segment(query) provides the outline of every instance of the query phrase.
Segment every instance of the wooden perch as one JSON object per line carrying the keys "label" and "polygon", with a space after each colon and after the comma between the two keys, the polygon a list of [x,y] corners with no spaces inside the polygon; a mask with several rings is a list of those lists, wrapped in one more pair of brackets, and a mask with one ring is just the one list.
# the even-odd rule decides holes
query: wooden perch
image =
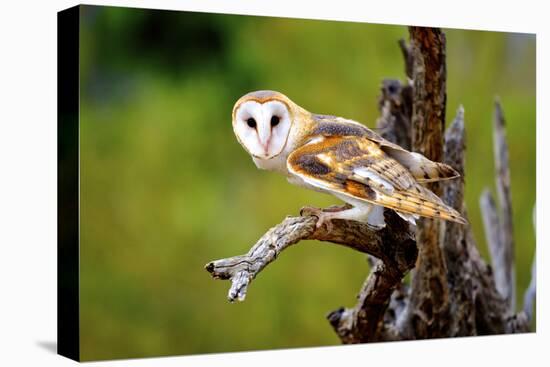
{"label": "wooden perch", "polygon": [[310,239],[330,242],[349,247],[361,252],[369,254],[381,260],[369,276],[360,294],[358,304],[351,310],[340,309],[331,313],[328,317],[331,324],[345,343],[355,343],[373,340],[380,325],[392,292],[409,270],[414,267],[417,255],[417,251],[413,233],[409,231],[408,225],[393,212],[386,211],[386,228],[376,231],[372,230],[366,225],[355,221],[334,220],[332,231],[328,233],[325,226],[316,229],[317,217],[309,215],[298,217],[288,217],[279,224],[268,231],[251,249],[246,255],[214,261],[206,265],[206,269],[216,279],[229,279],[232,283],[228,296],[229,301],[244,300],[250,282],[287,247],[302,240]]}
{"label": "wooden perch", "polygon": [[246,255],[232,257],[211,262],[206,265],[206,270],[211,273],[214,278],[219,279],[229,279],[232,284],[228,294],[228,300],[232,302],[236,300],[242,301],[245,299],[249,284],[263,268],[276,259],[279,254],[289,246],[309,237],[314,233],[317,220],[313,217],[287,217],[285,220],[265,233],[249,251]]}

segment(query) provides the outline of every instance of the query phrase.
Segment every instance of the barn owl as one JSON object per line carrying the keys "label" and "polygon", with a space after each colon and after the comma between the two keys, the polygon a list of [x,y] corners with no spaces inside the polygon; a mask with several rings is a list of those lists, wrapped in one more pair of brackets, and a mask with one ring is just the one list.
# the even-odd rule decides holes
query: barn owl
{"label": "barn owl", "polygon": [[235,103],[232,113],[232,126],[238,141],[250,155],[258,168],[284,174],[290,183],[318,191],[331,194],[350,205],[335,211],[318,211],[314,214],[318,217],[317,226],[325,224],[331,230],[333,219],[355,220],[366,224],[375,229],[382,229],[385,225],[383,212],[385,207],[392,209],[402,218],[412,224],[421,216],[447,220],[465,224],[466,220],[455,210],[447,205],[436,195],[420,184],[458,177],[458,173],[448,165],[431,161],[420,154],[408,151],[388,141],[358,122],[340,117],[310,113],[279,92],[266,90],[247,93]]}

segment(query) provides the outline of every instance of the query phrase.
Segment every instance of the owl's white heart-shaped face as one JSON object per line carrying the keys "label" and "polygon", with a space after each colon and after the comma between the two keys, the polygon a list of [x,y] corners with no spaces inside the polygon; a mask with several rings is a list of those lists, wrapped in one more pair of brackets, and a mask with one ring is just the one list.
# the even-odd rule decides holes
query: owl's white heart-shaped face
{"label": "owl's white heart-shaped face", "polygon": [[252,100],[248,100],[237,106],[234,113],[233,126],[234,132],[239,142],[253,157],[261,159],[270,159],[279,155],[284,149],[288,139],[292,122],[292,117],[286,104],[280,101],[272,100],[262,103]]}

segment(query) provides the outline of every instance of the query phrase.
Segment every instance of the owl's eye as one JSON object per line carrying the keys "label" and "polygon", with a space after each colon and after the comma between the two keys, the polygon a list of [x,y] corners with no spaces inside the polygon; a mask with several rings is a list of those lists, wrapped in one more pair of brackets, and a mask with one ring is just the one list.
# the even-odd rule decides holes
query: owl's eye
{"label": "owl's eye", "polygon": [[274,127],[278,125],[280,121],[280,118],[278,116],[274,115],[271,118],[271,126]]}
{"label": "owl's eye", "polygon": [[256,127],[256,121],[255,119],[251,117],[252,118],[248,118],[246,122],[249,127],[254,128]]}

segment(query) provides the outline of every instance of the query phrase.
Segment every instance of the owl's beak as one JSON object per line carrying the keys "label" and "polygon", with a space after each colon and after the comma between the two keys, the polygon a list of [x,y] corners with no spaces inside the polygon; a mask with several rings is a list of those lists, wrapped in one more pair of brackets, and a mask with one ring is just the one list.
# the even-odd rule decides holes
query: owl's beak
{"label": "owl's beak", "polygon": [[271,137],[270,135],[265,144],[262,144],[262,146],[264,149],[264,157],[267,158],[269,157],[269,146],[271,141]]}

